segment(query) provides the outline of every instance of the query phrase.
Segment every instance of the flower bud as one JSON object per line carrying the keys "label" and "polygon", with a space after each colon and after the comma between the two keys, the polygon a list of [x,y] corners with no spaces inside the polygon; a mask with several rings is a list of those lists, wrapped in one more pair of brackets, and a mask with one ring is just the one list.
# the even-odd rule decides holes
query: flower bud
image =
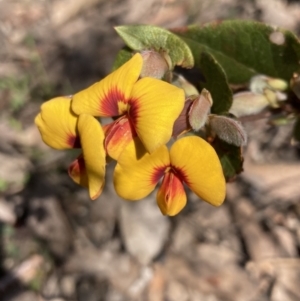
{"label": "flower bud", "polygon": [[211,131],[215,134],[222,140],[230,144],[232,144],[236,146],[241,146],[246,144],[247,140],[247,136],[245,131],[241,124],[237,121],[231,118],[225,117],[226,116],[213,115],[209,115],[209,126]]}
{"label": "flower bud", "polygon": [[159,79],[163,78],[165,74],[169,71],[169,65],[166,60],[164,56],[157,52],[152,50],[146,50],[141,52],[141,54],[143,58],[143,67],[140,76],[143,77],[151,77]]}
{"label": "flower bud", "polygon": [[287,95],[286,94],[279,91],[274,91],[269,89],[265,89],[264,96],[268,99],[269,103],[269,105],[273,108],[279,108],[279,101],[283,101],[287,99]]}
{"label": "flower bud", "polygon": [[213,103],[211,96],[211,95],[208,90],[204,89],[203,88],[200,95],[195,99],[191,105],[188,115],[189,115],[189,122],[191,126],[194,131],[199,131],[204,125],[206,121],[212,105]]}
{"label": "flower bud", "polygon": [[267,99],[268,99],[270,106],[274,108],[278,108],[279,106],[279,102],[282,101],[286,100],[287,98],[286,94],[282,92],[288,88],[288,83],[285,81],[281,79],[273,78],[262,75],[259,75],[252,77],[249,87],[251,92],[258,94],[264,94]]}
{"label": "flower bud", "polygon": [[187,97],[194,95],[198,95],[199,93],[199,92],[195,87],[194,85],[193,85],[182,76],[177,74],[173,74],[174,76],[172,83],[174,85],[184,90],[186,98]]}
{"label": "flower bud", "polygon": [[252,76],[249,86],[250,91],[254,93],[263,94],[266,88],[274,91],[278,90],[279,91],[283,91],[287,89],[289,84],[285,81],[281,79],[268,77],[264,75],[262,75]]}
{"label": "flower bud", "polygon": [[250,115],[257,114],[259,113],[269,105],[269,101],[266,96],[262,94],[258,94],[251,92],[246,91],[248,92],[242,92],[235,94],[233,98],[233,102],[229,112],[237,117],[247,116]]}
{"label": "flower bud", "polygon": [[268,85],[272,88],[279,91],[285,91],[288,87],[288,83],[285,81],[281,79],[273,78],[268,78],[267,81]]}

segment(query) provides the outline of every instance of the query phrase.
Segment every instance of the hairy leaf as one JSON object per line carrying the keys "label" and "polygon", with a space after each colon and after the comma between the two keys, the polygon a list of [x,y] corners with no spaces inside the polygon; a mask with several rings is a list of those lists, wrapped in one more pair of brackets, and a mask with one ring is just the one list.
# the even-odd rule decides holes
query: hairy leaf
{"label": "hairy leaf", "polygon": [[173,68],[176,64],[185,68],[189,68],[193,67],[194,61],[193,56],[190,49],[186,43],[176,35],[165,29],[158,27],[150,25],[129,25],[125,26],[118,26],[114,28],[120,36],[124,41],[127,46],[133,50],[140,51],[148,49],[152,49],[158,51],[163,51],[167,53],[170,57],[172,62]]}
{"label": "hairy leaf", "polygon": [[247,141],[247,135],[241,123],[236,120],[229,118],[225,116],[215,115],[209,115],[209,125],[211,129],[221,140],[225,141],[230,144],[237,146],[241,146],[246,145]]}

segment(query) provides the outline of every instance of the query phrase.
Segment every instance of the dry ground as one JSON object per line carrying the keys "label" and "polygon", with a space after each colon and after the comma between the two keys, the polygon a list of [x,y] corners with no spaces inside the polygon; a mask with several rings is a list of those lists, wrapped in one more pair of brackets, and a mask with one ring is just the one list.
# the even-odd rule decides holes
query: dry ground
{"label": "dry ground", "polygon": [[[0,5],[0,301],[74,301],[132,301],[300,301],[300,174],[299,147],[291,145],[291,126],[274,127],[261,120],[245,124],[249,137],[249,143],[245,149],[245,171],[234,183],[228,184],[228,196],[224,205],[217,209],[199,201],[191,194],[186,209],[175,218],[163,217],[158,210],[153,196],[138,203],[127,203],[117,198],[109,182],[103,195],[94,202],[90,202],[86,191],[72,183],[66,172],[68,164],[76,154],[51,150],[42,143],[33,122],[42,102],[56,95],[73,93],[101,78],[109,72],[117,52],[123,46],[113,29],[113,25],[145,23],[171,27],[220,19],[243,18],[259,20],[300,33],[300,5],[298,1],[254,0],[243,1],[233,0],[139,0],[113,0],[109,1],[93,0],[1,0]],[[112,166],[108,171],[111,178]]]}

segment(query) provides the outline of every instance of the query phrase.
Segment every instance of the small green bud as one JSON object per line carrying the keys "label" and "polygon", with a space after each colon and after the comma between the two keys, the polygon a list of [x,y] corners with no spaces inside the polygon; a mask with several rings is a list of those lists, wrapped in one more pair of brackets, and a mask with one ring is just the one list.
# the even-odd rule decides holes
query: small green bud
{"label": "small green bud", "polygon": [[209,115],[208,123],[209,123],[210,130],[222,140],[230,144],[232,144],[236,146],[242,146],[246,144],[247,142],[247,135],[244,129],[240,123],[234,119],[223,116],[215,115]]}
{"label": "small green bud", "polygon": [[288,87],[288,83],[285,81],[281,79],[273,78],[267,78],[267,80],[266,80],[268,85],[272,88],[279,91],[285,91]]}
{"label": "small green bud", "polygon": [[207,119],[207,117],[210,112],[211,107],[213,103],[211,96],[208,90],[204,89],[203,88],[200,95],[195,99],[191,105],[189,112],[189,122],[191,126],[194,131],[199,131],[204,125]]}

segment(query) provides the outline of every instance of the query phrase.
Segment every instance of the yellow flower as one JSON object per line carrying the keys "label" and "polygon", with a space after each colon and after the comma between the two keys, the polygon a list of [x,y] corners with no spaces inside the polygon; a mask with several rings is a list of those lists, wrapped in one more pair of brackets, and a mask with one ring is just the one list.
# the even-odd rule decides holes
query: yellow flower
{"label": "yellow flower", "polygon": [[143,60],[141,55],[137,53],[131,59],[118,69],[99,82],[75,94],[72,101],[72,110],[77,114],[87,114],[100,117],[114,117],[115,121],[111,124],[105,127],[106,138],[105,143],[105,147],[107,152],[113,159],[117,159],[125,147],[131,142],[134,137],[138,136],[141,141],[148,152],[152,153],[161,146],[168,142],[172,134],[172,129],[174,122],[179,115],[183,108],[185,99],[183,90],[172,85],[157,79],[147,77],[139,79],[143,64]]}
{"label": "yellow flower", "polygon": [[157,202],[160,209],[163,214],[173,216],[180,212],[186,204],[187,199],[183,184],[184,183],[201,199],[215,206],[221,205],[224,201],[226,189],[225,181],[221,165],[217,155],[215,151],[211,145],[201,138],[196,136],[189,136],[179,139],[174,143],[169,151],[166,146],[162,146],[152,153],[147,153],[142,144],[137,140],[130,143],[120,156],[114,172],[114,184],[117,194],[121,197],[128,200],[138,200],[144,198],[153,191],[161,178],[163,178],[161,186],[158,191],[157,196]]}
{"label": "yellow flower", "polygon": [[73,113],[71,109],[71,98],[67,97],[58,97],[44,103],[41,107],[41,112],[35,117],[35,122],[41,134],[43,141],[49,146],[55,149],[61,150],[63,149],[82,148],[82,154],[70,165],[69,173],[75,182],[81,185],[88,187],[91,199],[95,199],[101,194],[104,185],[105,165],[105,152],[103,144],[104,138],[104,133],[98,121],[93,116],[86,114],[82,114],[78,116]]}

